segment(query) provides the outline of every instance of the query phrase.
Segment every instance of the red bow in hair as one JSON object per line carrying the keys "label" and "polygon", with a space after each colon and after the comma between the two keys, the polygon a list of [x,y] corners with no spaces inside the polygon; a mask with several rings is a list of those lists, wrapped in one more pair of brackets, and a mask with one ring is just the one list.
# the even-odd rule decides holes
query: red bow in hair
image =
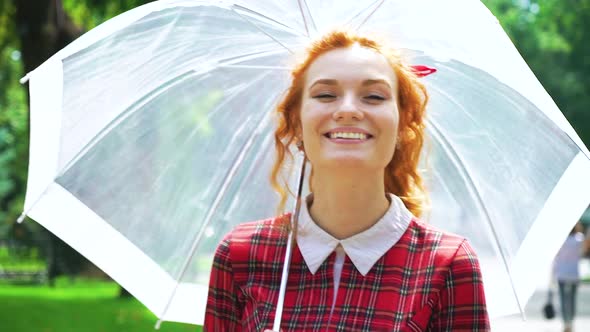
{"label": "red bow in hair", "polygon": [[410,67],[412,68],[412,69],[415,74],[419,77],[424,77],[431,74],[436,72],[438,70],[437,69],[423,65],[415,65]]}

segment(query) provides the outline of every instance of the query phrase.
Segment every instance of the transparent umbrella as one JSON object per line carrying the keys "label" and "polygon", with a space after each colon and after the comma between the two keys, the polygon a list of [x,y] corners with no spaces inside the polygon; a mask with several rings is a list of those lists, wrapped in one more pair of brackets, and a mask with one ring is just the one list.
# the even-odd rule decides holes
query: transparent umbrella
{"label": "transparent umbrella", "polygon": [[278,200],[267,181],[273,153],[273,108],[288,85],[289,71],[295,57],[314,37],[338,25],[386,37],[407,56],[409,62],[436,68],[437,72],[422,79],[431,94],[427,130],[431,141],[424,173],[432,199],[432,209],[424,220],[469,239],[480,257],[491,317],[520,311],[533,292],[537,276],[545,272],[563,239],[587,206],[590,198],[589,152],[527,66],[492,14],[477,0],[358,1],[167,1],[154,2],[120,15],[91,30],[28,75],[31,97],[31,142],[28,186],[23,216],[28,215],[91,260],[136,297],[160,319],[199,324],[203,321],[212,255],[220,238],[237,223],[273,216]]}

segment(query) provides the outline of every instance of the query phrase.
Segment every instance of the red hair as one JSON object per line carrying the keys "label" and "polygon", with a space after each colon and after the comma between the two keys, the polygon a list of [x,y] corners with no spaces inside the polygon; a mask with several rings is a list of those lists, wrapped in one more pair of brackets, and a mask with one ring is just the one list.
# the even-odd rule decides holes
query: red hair
{"label": "red hair", "polygon": [[273,187],[280,195],[281,199],[278,209],[283,212],[289,189],[283,170],[286,157],[293,161],[293,157],[290,148],[301,136],[301,130],[300,109],[306,72],[309,67],[320,55],[335,49],[351,47],[356,44],[373,50],[386,57],[398,79],[397,101],[400,115],[398,129],[398,148],[395,152],[392,159],[385,168],[384,183],[386,192],[390,192],[401,198],[407,208],[417,217],[421,216],[427,202],[427,197],[421,176],[418,170],[419,159],[424,142],[424,118],[428,95],[425,87],[419,80],[413,69],[407,64],[403,62],[399,54],[374,40],[348,32],[340,31],[335,31],[325,35],[311,44],[305,55],[304,61],[297,65],[292,72],[292,81],[290,87],[276,109],[278,116],[278,124],[275,134],[275,141],[276,157],[271,174],[271,183]]}

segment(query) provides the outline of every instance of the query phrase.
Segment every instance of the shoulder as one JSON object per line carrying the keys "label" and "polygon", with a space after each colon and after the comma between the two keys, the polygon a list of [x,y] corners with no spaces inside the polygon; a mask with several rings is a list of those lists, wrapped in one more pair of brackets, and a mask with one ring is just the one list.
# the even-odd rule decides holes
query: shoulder
{"label": "shoulder", "polygon": [[430,324],[429,330],[436,331],[486,331],[490,331],[483,280],[478,259],[466,238],[437,228],[415,219],[410,224],[409,230],[419,241],[415,241],[423,244],[427,257],[419,257],[427,260],[427,271],[431,273],[426,279],[431,290],[432,301]]}
{"label": "shoulder", "polygon": [[233,262],[250,260],[261,253],[268,253],[269,249],[280,249],[285,246],[288,233],[288,226],[290,218],[290,214],[287,214],[271,218],[242,223],[237,225],[229,232],[225,235],[218,246],[216,255],[220,254],[224,255]]}
{"label": "shoulder", "polygon": [[437,267],[449,266],[465,259],[472,261],[477,264],[477,258],[471,246],[465,237],[445,231],[414,218],[410,224],[403,239],[409,244],[413,243],[416,248],[415,250],[430,253],[432,261]]}
{"label": "shoulder", "polygon": [[440,229],[432,225],[425,223],[417,218],[413,218],[409,225],[406,233],[412,240],[430,248],[438,251],[442,254],[450,254],[457,250],[462,244],[466,242],[466,238],[462,236],[446,231]]}
{"label": "shoulder", "polygon": [[228,233],[225,238],[233,244],[246,242],[249,243],[263,241],[270,241],[279,239],[285,237],[288,232],[288,226],[290,218],[290,213],[278,216],[260,220],[242,223],[235,226],[233,230]]}

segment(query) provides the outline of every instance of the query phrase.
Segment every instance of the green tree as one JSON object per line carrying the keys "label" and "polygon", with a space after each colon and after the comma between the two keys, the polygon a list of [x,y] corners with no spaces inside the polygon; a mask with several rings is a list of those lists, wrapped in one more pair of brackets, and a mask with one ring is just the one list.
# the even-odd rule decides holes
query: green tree
{"label": "green tree", "polygon": [[[28,106],[28,86],[19,84],[19,78],[40,65],[52,55],[89,29],[117,14],[147,2],[135,0],[131,1],[65,0],[12,1],[8,0],[0,0],[0,161],[0,234],[11,234],[9,230],[15,230],[15,221],[23,206],[26,183],[28,160],[29,117]],[[37,228],[35,234],[44,234],[36,237],[44,239],[50,277],[60,272],[76,270],[84,260],[67,245],[49,233]],[[12,234],[31,234],[28,232],[13,232]],[[27,227],[35,227],[34,223],[28,223]],[[32,239],[20,239],[27,243]]]}
{"label": "green tree", "polygon": [[540,81],[580,136],[587,146],[590,142],[590,98],[587,93],[590,89],[590,0],[483,0],[484,4],[494,13],[520,52]]}

